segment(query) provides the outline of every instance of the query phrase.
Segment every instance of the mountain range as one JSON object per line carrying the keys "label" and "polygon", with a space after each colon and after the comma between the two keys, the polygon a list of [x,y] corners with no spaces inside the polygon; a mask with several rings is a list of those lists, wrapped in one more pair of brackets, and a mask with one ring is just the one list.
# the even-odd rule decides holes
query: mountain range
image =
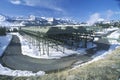
{"label": "mountain range", "polygon": [[69,19],[56,18],[50,17],[40,17],[32,15],[31,15],[27,17],[19,16],[21,17],[11,17],[0,14],[0,26],[49,26],[60,25],[64,24],[71,25],[69,24],[74,24],[78,23],[74,21]]}

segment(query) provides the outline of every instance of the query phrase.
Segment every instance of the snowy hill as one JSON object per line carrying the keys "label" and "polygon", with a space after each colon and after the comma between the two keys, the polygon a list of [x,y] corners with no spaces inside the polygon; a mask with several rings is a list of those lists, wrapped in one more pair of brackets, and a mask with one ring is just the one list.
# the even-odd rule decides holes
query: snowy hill
{"label": "snowy hill", "polygon": [[2,15],[0,15],[0,22],[7,20],[6,19],[6,17]]}
{"label": "snowy hill", "polygon": [[0,26],[52,26],[56,25],[69,24],[75,24],[75,22],[69,19],[54,18],[52,17],[42,17],[31,15],[27,17],[22,16],[18,17],[12,17],[1,15],[0,16]]}

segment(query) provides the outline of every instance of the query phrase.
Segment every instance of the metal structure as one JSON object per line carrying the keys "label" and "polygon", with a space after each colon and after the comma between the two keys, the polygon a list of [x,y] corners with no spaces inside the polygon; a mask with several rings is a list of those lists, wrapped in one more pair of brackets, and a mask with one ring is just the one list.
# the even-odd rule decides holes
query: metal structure
{"label": "metal structure", "polygon": [[[49,57],[49,47],[55,48],[58,51],[60,51],[64,53],[65,51],[65,46],[68,46],[66,47],[71,49],[75,48],[76,49],[80,47],[85,48],[87,48],[87,42],[93,42],[94,39],[93,32],[92,30],[88,30],[84,27],[79,26],[77,27],[45,27],[39,28],[41,27],[37,28],[32,27],[30,28],[22,28],[21,27],[20,32],[24,34],[33,37],[31,38],[35,40],[34,41],[33,43],[37,45],[40,45],[38,46],[41,53],[40,52],[40,56],[42,54],[47,54]],[[58,47],[60,46],[64,47],[61,49]],[[81,46],[79,45],[81,41],[82,45]],[[35,43],[37,42],[38,44]]]}

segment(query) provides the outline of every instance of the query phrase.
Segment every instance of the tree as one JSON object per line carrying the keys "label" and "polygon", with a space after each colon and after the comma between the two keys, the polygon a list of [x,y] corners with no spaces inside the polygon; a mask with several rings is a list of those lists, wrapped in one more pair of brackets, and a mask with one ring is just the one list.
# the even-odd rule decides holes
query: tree
{"label": "tree", "polygon": [[0,27],[0,36],[6,35],[6,28],[4,27]]}

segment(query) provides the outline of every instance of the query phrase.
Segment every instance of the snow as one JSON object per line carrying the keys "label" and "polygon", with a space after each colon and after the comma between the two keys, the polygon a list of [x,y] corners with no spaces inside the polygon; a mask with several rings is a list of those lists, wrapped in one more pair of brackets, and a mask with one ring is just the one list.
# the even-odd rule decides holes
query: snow
{"label": "snow", "polygon": [[[108,34],[107,38],[116,38],[112,40],[110,39],[109,39],[110,45],[110,46],[109,50],[104,51],[106,50],[102,50],[98,52],[94,55],[92,56],[93,60],[87,62],[76,66],[77,65],[73,65],[73,69],[75,69],[81,66],[83,66],[91,63],[97,61],[101,59],[104,59],[107,55],[112,53],[112,51],[120,47],[120,42],[117,41],[117,39],[120,39],[119,37],[120,35],[119,29],[117,28],[115,28],[106,30],[108,32],[113,30],[117,30],[115,31],[109,35]],[[74,64],[80,63],[82,62],[79,61]]]}
{"label": "snow", "polygon": [[[58,58],[65,56],[66,56],[76,53],[76,51],[66,49],[64,55],[62,52],[56,51],[56,50],[51,48],[50,51],[51,53],[55,53],[53,54],[52,54],[49,56],[45,55],[39,56],[37,49],[35,49],[35,47],[31,44],[28,43],[26,39],[22,38],[24,37],[17,33],[12,33],[13,35],[17,35],[20,39],[22,47],[22,51],[23,55],[25,55],[30,54],[28,56],[34,57],[37,58],[45,58],[49,59]],[[0,75],[4,75],[15,76],[40,76],[45,75],[45,72],[43,71],[39,71],[36,73],[31,72],[33,71],[27,71],[17,70],[13,70],[9,68],[5,67],[0,64]],[[0,37],[0,43],[5,43],[10,44],[9,43],[12,38],[11,34],[8,35],[3,37],[4,36]],[[79,53],[85,54],[85,49],[80,49],[82,50],[77,50],[77,54],[81,54]],[[88,48],[91,48],[91,44],[90,42]],[[64,48],[60,46],[58,46],[61,48]],[[3,45],[6,46],[4,45],[8,46],[6,44]],[[36,53],[38,54],[35,54]]]}
{"label": "snow", "polygon": [[[37,58],[52,59],[60,59],[62,57],[68,56],[74,54],[80,54],[81,55],[86,54],[85,50],[91,48],[96,47],[95,43],[93,46],[90,42],[86,45],[88,45],[87,48],[80,48],[76,50],[75,49],[73,50],[69,49],[65,47],[64,52],[64,53],[61,51],[59,50],[63,50],[63,47],[59,45],[58,48],[59,46],[58,51],[54,48],[49,47],[49,57],[47,54],[47,51],[45,51],[46,54],[43,54],[43,50],[41,50],[41,53],[38,48],[39,47],[37,47],[33,45],[32,44],[29,40],[22,36],[18,33],[17,34],[15,33],[14,35],[17,35],[19,38],[21,42],[22,48],[22,54],[25,55],[29,56],[30,57]],[[41,42],[40,44],[42,44]]]}
{"label": "snow", "polygon": [[118,30],[112,33],[108,36],[106,37],[111,38],[119,39],[120,35],[120,31]]}
{"label": "snow", "polygon": [[108,29],[104,29],[101,31],[95,32],[95,34],[102,34],[100,35],[105,34],[106,34],[111,31],[117,30],[119,28],[106,28]]}
{"label": "snow", "polygon": [[[64,54],[61,52],[57,51],[54,49],[50,48],[50,56],[44,55],[42,55],[40,56],[39,52],[36,47],[35,47],[31,44],[19,34],[14,33],[14,35],[17,35],[20,39],[22,47],[22,53],[23,55],[27,55],[35,58],[44,58],[49,59],[58,58],[56,59],[63,57],[63,56],[67,56],[73,54],[83,54],[87,53],[85,51],[85,49],[71,50],[65,48],[66,49]],[[32,71],[28,71],[14,70],[10,69],[6,67],[3,67],[0,63],[0,75],[4,75],[15,76],[40,76],[45,75],[45,72],[41,71],[36,72],[38,73],[33,73]],[[93,60],[87,62],[76,66],[72,66],[75,67],[72,69],[76,69],[76,68],[84,65],[89,64],[100,59],[104,59],[107,55],[113,53],[111,52],[120,46],[120,43],[116,40],[108,40],[111,42],[111,46],[110,46],[109,50],[105,51],[103,50],[98,52],[94,55],[92,56]],[[10,35],[6,35],[8,36],[4,36],[0,37],[0,47],[1,51],[0,49],[1,54],[2,56],[2,54],[5,49],[4,47],[8,45],[5,44],[9,44],[10,41],[12,36]],[[119,35],[120,35],[119,31],[116,31],[114,32],[108,36],[108,38],[112,38],[113,37],[117,39],[119,39]],[[91,43],[87,43],[89,44],[88,48],[91,48]],[[64,47],[58,46],[61,48],[62,48]],[[76,63],[80,63],[82,62],[78,62]],[[92,46],[95,47],[95,46],[96,45]]]}
{"label": "snow", "polygon": [[[117,28],[113,29],[110,29],[106,31],[112,30],[116,30],[117,31],[115,31],[109,35],[107,36],[108,40],[111,45],[109,50],[107,51],[100,51],[96,53],[96,54],[92,56],[92,58],[96,58],[97,56],[97,59],[104,57],[106,54],[111,53],[111,51],[115,50],[119,45],[120,47],[120,43],[116,40],[118,40],[120,36],[119,28],[118,30],[115,29]],[[112,39],[109,39],[110,38]]]}
{"label": "snow", "polygon": [[[117,30],[115,31],[109,35],[107,37],[110,44],[111,45],[108,51],[103,50],[98,52],[94,55],[91,57],[94,58],[94,60],[95,60],[103,58],[108,54],[109,54],[114,50],[120,46],[120,42],[116,41],[119,39],[120,33],[118,28],[111,28],[113,29],[107,28],[109,29],[105,31],[109,32],[107,31]],[[109,38],[113,38],[114,39],[109,39]]]}
{"label": "snow", "polygon": [[[4,16],[5,15],[0,15],[0,26],[6,27],[15,26],[24,26],[22,22],[17,22],[19,23],[15,22],[16,23],[13,22],[7,21],[8,17]],[[9,19],[10,19],[10,18],[9,17]]]}
{"label": "snow", "polygon": [[[33,71],[25,71],[17,70],[13,70],[3,66],[0,64],[0,75],[4,75],[15,76],[41,76],[45,74],[45,72],[43,71],[39,71],[36,73],[31,72]],[[12,35],[10,34],[5,35],[7,36],[0,36],[0,57],[1,55],[2,57],[3,53],[7,47],[10,42],[12,38]]]}
{"label": "snow", "polygon": [[114,50],[119,47],[117,46],[120,46],[120,45],[112,44],[111,45],[108,51],[102,50],[98,52],[94,55],[91,57],[95,59],[93,60],[98,60],[104,58],[105,58],[105,56],[109,54]]}
{"label": "snow", "polygon": [[16,70],[12,70],[6,67],[3,67],[0,63],[0,75],[4,75],[15,76],[40,76],[45,75],[45,72],[41,71],[36,72],[38,73],[33,73],[32,71],[28,71]]}
{"label": "snow", "polygon": [[12,38],[12,35],[7,35],[5,36],[0,36],[0,56],[2,56],[4,52],[4,51],[7,47]]}
{"label": "snow", "polygon": [[5,21],[6,20],[5,16],[1,15],[0,16],[0,22]]}
{"label": "snow", "polygon": [[94,41],[98,41],[100,39],[96,37],[95,36]]}
{"label": "snow", "polygon": [[[81,64],[81,61],[78,61],[78,62],[74,63],[74,65],[72,66],[73,68],[71,69],[72,70],[72,69],[76,69],[77,68],[91,63],[100,60],[100,59],[104,59],[107,55],[111,54],[113,50],[114,50],[120,47],[120,45],[111,45],[110,49],[108,51],[102,50],[98,52],[96,54],[92,56],[93,59],[91,61],[88,61],[88,62]],[[79,65],[76,65],[76,64],[79,64]],[[79,64],[80,63],[80,64]]]}

